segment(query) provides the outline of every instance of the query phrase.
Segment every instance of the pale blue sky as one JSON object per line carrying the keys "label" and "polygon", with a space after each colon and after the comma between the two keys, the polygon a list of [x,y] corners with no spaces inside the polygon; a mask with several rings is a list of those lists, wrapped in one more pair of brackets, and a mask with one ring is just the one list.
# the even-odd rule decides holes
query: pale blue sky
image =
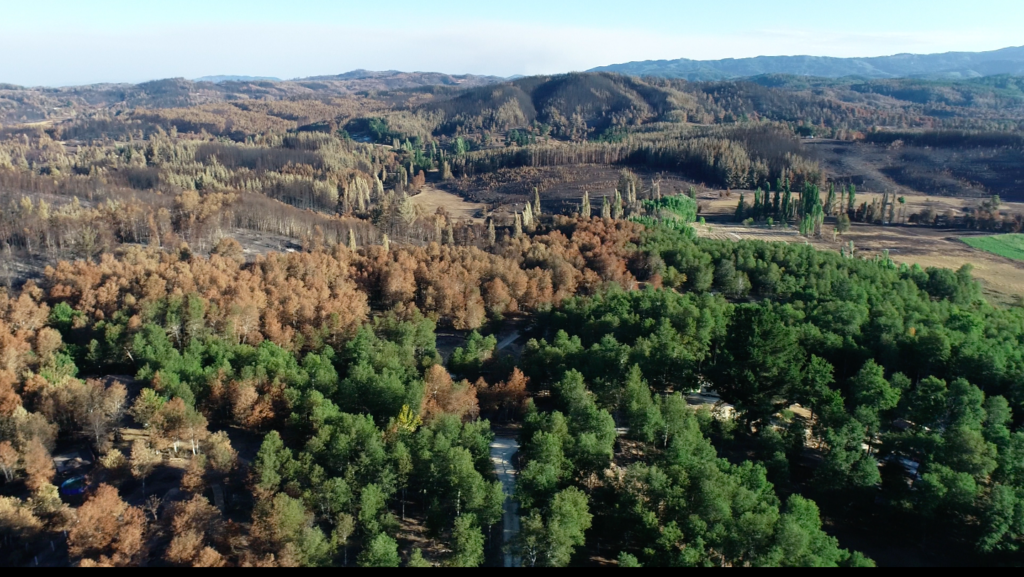
{"label": "pale blue sky", "polygon": [[339,73],[358,68],[508,75],[560,72],[634,60],[687,58],[704,59],[774,55],[878,56],[904,52],[920,53],[989,50],[1024,44],[1024,2],[1017,0],[861,0],[840,3],[824,0],[730,0],[700,1],[516,0],[499,3],[463,0],[360,2],[337,0],[0,0],[0,81],[26,85],[63,85],[225,74],[273,76],[286,78]]}

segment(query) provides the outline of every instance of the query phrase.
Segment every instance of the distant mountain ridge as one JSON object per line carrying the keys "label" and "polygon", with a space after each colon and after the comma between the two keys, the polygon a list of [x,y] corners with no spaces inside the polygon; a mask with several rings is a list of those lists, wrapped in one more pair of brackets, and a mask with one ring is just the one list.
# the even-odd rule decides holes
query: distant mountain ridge
{"label": "distant mountain ridge", "polygon": [[645,61],[616,64],[594,68],[589,72],[612,72],[635,76],[654,76],[701,81],[726,80],[772,74],[780,74],[834,78],[853,76],[875,79],[910,77],[954,79],[965,79],[1004,74],[1024,75],[1024,47],[1012,47],[988,52],[953,52],[927,55],[901,54],[890,56],[863,58],[844,58],[805,56],[762,56],[751,58],[699,61],[687,59]]}
{"label": "distant mountain ridge", "polygon": [[482,76],[469,74],[457,75],[435,72],[406,72],[394,70],[384,71],[372,71],[360,69],[340,74],[297,78],[293,82],[340,82],[359,83],[367,85],[376,85],[376,88],[390,90],[435,85],[476,87],[505,81],[503,77],[491,76]]}
{"label": "distant mountain ridge", "polygon": [[215,75],[211,76],[204,76],[193,80],[196,82],[209,82],[213,83],[230,82],[246,82],[263,81],[278,82],[282,79],[274,77],[253,76],[237,75]]}

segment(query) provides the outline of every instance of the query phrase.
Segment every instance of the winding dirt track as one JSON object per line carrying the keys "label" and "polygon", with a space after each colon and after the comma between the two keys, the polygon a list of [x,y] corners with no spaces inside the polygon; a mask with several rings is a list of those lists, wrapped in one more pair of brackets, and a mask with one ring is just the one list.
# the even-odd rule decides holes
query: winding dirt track
{"label": "winding dirt track", "polygon": [[504,559],[504,567],[517,567],[521,564],[519,558],[513,555],[508,549],[519,532],[520,524],[518,509],[518,504],[513,497],[515,488],[517,472],[512,461],[512,457],[519,449],[518,443],[514,437],[496,437],[490,445],[491,460],[494,465],[496,474],[501,482],[506,499],[503,505],[503,542],[506,548]]}

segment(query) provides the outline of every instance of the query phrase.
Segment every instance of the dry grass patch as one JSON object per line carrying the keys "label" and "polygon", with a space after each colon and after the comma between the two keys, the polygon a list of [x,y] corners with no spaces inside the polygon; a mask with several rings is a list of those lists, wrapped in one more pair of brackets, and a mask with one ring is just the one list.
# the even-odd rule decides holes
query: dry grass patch
{"label": "dry grass patch", "polygon": [[411,198],[413,202],[422,213],[426,215],[435,214],[439,208],[443,208],[451,217],[457,220],[463,219],[474,222],[484,222],[483,216],[486,212],[487,204],[469,202],[457,195],[434,188],[426,186],[419,193]]}

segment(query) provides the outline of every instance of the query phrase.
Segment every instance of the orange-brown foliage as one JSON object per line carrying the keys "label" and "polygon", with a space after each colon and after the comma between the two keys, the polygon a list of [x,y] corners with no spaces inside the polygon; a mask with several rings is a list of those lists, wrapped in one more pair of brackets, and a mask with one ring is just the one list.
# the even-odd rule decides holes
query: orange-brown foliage
{"label": "orange-brown foliage", "polygon": [[119,496],[116,489],[103,483],[90,498],[77,511],[78,520],[72,527],[68,534],[69,553],[72,557],[85,558],[98,557],[97,562],[102,565],[122,566],[131,564],[137,561],[144,549],[147,526],[145,516],[140,509],[128,506]]}
{"label": "orange-brown foliage", "polygon": [[307,342],[339,344],[364,322],[368,312],[366,298],[352,282],[345,250],[313,253],[273,254],[258,259],[252,266],[244,266],[235,260],[215,254],[208,259],[164,253],[150,249],[131,249],[121,260],[106,254],[98,264],[62,262],[46,271],[52,284],[49,297],[68,301],[91,318],[103,320],[121,309],[137,315],[146,304],[173,295],[196,294],[208,304],[203,322],[208,326],[234,336],[239,343],[257,344],[267,337],[290,349],[296,334],[301,334]]}
{"label": "orange-brown foliage", "polygon": [[205,460],[202,456],[198,456],[191,459],[182,478],[180,485],[182,491],[194,494],[200,494],[205,490],[206,486],[204,476],[206,471]]}
{"label": "orange-brown foliage", "polygon": [[[341,245],[314,252],[265,255],[247,266],[235,255],[205,258],[131,247],[121,259],[106,254],[96,264],[85,261],[63,262],[47,271],[50,299],[67,301],[93,319],[104,319],[121,310],[137,316],[148,303],[174,295],[195,294],[205,301],[205,326],[231,335],[240,343],[257,344],[266,338],[293,351],[296,346],[340,345],[367,319],[370,301],[389,306],[413,306],[443,323],[459,329],[479,328],[489,312],[494,315],[545,308],[579,292],[590,293],[611,282],[630,289],[637,285],[627,266],[641,228],[633,223],[619,221],[559,219],[554,230],[535,236],[505,240],[492,254],[472,246],[430,245],[423,247],[397,247],[385,252],[381,246],[369,246],[355,254]],[[15,351],[0,357],[0,371],[5,363],[17,368],[23,365],[30,349],[13,344],[0,349]],[[33,318],[31,298],[20,317]],[[227,243],[216,253],[232,253]]]}
{"label": "orange-brown foliage", "polygon": [[470,419],[476,417],[479,413],[476,391],[465,379],[459,383],[454,383],[448,371],[439,365],[433,365],[427,371],[424,378],[424,399],[422,409],[422,417],[426,422],[445,414],[451,414],[463,419]]}
{"label": "orange-brown foliage", "polygon": [[196,494],[191,500],[175,504],[171,524],[173,538],[165,557],[168,561],[181,564],[190,564],[194,566],[223,566],[224,558],[209,545],[222,541],[225,535],[223,521],[218,510],[203,497]]}
{"label": "orange-brown foliage", "polygon": [[482,410],[495,414],[501,420],[513,419],[522,414],[527,397],[527,387],[529,379],[516,367],[507,380],[489,387],[483,379],[479,379],[475,385],[477,389]]}
{"label": "orange-brown foliage", "polygon": [[44,485],[49,484],[55,474],[55,470],[52,458],[49,452],[38,439],[33,439],[27,444],[23,460],[24,469],[27,476],[26,484],[30,490],[34,492]]}

